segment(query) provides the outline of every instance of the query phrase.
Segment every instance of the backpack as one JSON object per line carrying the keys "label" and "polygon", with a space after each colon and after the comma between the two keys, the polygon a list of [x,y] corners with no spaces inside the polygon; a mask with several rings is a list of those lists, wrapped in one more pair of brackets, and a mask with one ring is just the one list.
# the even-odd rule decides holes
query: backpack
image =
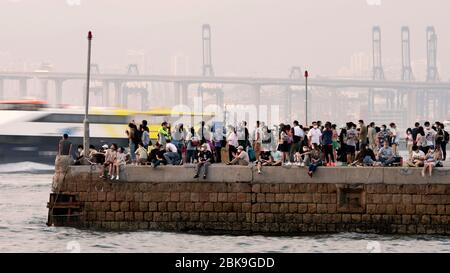
{"label": "backpack", "polygon": [[449,142],[449,133],[448,132],[444,130],[444,140],[445,142]]}
{"label": "backpack", "polygon": [[137,144],[141,142],[141,132],[137,129],[133,129],[133,133],[134,133],[132,137],[132,139],[133,143]]}
{"label": "backpack", "polygon": [[191,139],[191,144],[193,147],[197,147],[200,143],[199,138],[195,136],[194,135]]}

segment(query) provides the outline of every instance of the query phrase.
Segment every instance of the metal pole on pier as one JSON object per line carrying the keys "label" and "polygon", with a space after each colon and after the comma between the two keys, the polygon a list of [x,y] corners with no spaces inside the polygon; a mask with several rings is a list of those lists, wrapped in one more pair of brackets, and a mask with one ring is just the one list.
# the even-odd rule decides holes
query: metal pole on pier
{"label": "metal pole on pier", "polygon": [[83,125],[84,123],[84,136],[83,141],[84,153],[84,157],[87,158],[89,154],[89,148],[90,144],[89,139],[89,122],[88,118],[89,112],[89,99],[90,79],[91,57],[91,51],[92,33],[93,32],[89,31],[88,36],[88,50],[87,71],[86,93],[85,99],[86,97],[85,106],[85,115]]}
{"label": "metal pole on pier", "polygon": [[307,70],[306,70],[304,74],[305,80],[305,126],[309,125],[308,124],[308,78],[309,74]]}

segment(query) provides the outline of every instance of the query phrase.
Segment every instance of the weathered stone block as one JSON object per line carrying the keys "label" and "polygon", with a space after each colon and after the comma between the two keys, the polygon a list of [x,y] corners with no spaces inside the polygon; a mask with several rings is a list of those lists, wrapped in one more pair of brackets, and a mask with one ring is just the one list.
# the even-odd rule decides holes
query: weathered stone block
{"label": "weathered stone block", "polygon": [[120,203],[118,202],[111,202],[111,211],[115,212],[120,210]]}
{"label": "weathered stone block", "polygon": [[123,221],[124,219],[124,212],[116,212],[115,215],[115,221]]}

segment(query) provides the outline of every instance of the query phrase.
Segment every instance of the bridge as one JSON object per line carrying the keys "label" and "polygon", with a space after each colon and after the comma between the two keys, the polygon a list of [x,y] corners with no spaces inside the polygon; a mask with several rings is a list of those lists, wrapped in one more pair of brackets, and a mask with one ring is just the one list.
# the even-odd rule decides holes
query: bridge
{"label": "bridge", "polygon": [[[450,82],[440,81],[436,65],[437,55],[437,36],[433,27],[427,27],[426,31],[427,45],[427,80],[422,82],[415,81],[411,66],[409,28],[403,26],[401,30],[402,46],[402,73],[401,80],[386,80],[384,73],[381,52],[381,29],[376,25],[372,30],[373,54],[373,79],[341,79],[322,77],[308,78],[308,85],[315,88],[313,93],[332,90],[347,90],[351,88],[358,88],[368,91],[368,118],[372,120],[372,115],[375,111],[375,95],[381,96],[386,99],[387,109],[408,109],[409,123],[418,117],[447,118],[448,113]],[[188,104],[188,90],[190,85],[198,85],[198,95],[203,98],[203,93],[212,93],[216,95],[218,105],[224,105],[222,85],[248,85],[252,87],[253,93],[249,94],[254,104],[259,105],[261,94],[261,87],[268,86],[278,86],[285,89],[285,119],[290,121],[292,94],[302,89],[305,80],[299,67],[293,67],[288,78],[219,76],[214,74],[211,55],[211,30],[209,25],[202,25],[203,53],[203,64],[202,75],[181,76],[177,75],[144,75],[140,74],[136,65],[130,65],[126,74],[101,74],[97,64],[91,77],[93,82],[102,83],[96,89],[96,93],[102,92],[104,105],[109,105],[110,85],[113,84],[114,88],[115,105],[126,107],[128,94],[135,93],[142,95],[143,109],[148,98],[147,83],[173,83],[174,88],[175,104]],[[0,72],[0,99],[4,98],[4,80],[19,81],[19,97],[27,97],[27,81],[31,79],[41,80],[44,94],[48,93],[48,82],[53,80],[56,91],[56,104],[61,104],[63,91],[63,85],[66,81],[75,80],[85,81],[86,73],[53,72],[37,71],[33,72]],[[406,95],[408,103],[403,102]],[[211,84],[213,88],[204,85]],[[132,85],[128,83],[138,83]]]}

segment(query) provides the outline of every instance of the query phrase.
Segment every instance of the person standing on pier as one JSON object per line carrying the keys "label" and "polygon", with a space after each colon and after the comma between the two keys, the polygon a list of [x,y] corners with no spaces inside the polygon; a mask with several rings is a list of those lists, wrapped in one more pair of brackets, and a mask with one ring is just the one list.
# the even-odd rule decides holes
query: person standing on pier
{"label": "person standing on pier", "polygon": [[359,120],[360,131],[359,134],[359,143],[360,147],[359,147],[360,149],[362,145],[366,145],[367,144],[368,134],[368,129],[363,120]]}
{"label": "person standing on pier", "polygon": [[395,123],[390,123],[390,133],[389,131],[390,136],[390,140],[391,146],[393,150],[394,155],[396,155],[398,154],[398,150],[397,150],[399,142],[398,136],[397,133],[397,128]]}
{"label": "person standing on pier", "polygon": [[414,144],[417,144],[416,139],[419,132],[420,123],[419,122],[415,122],[415,126],[412,130],[412,135],[414,140]]}
{"label": "person standing on pier", "polygon": [[353,163],[355,159],[356,147],[357,131],[355,130],[352,122],[348,122],[347,125],[346,139],[347,157],[347,164],[349,165]]}
{"label": "person standing on pier", "polygon": [[132,122],[127,126],[129,127],[127,131],[126,132],[129,142],[129,147],[132,164],[135,164],[136,162],[136,157],[135,152],[139,143],[141,142],[141,136],[139,131],[136,125]]}
{"label": "person standing on pier", "polygon": [[312,123],[313,127],[313,128],[310,129],[308,133],[309,145],[311,147],[314,145],[312,144],[317,144],[320,148],[320,141],[322,134],[321,129],[320,131],[319,126],[316,121]]}
{"label": "person standing on pier", "polygon": [[435,144],[436,134],[437,134],[435,130],[431,127],[430,122],[426,121],[424,124],[425,128],[424,130],[426,142],[426,144],[424,147],[424,153],[427,154],[429,149],[435,149]]}
{"label": "person standing on pier", "polygon": [[227,133],[227,137],[226,137],[228,149],[229,157],[229,161],[232,161],[234,157],[234,156],[237,151],[236,147],[238,147],[238,140],[235,129],[234,127],[230,125],[228,128]]}
{"label": "person standing on pier", "polygon": [[158,131],[158,142],[164,149],[167,141],[168,140],[172,139],[171,138],[170,132],[168,127],[169,127],[168,123],[166,121],[162,122],[160,129]]}
{"label": "person standing on pier", "polygon": [[70,156],[72,151],[72,144],[69,140],[69,138],[68,134],[64,134],[62,138],[59,143],[58,150],[58,155],[66,156]]}
{"label": "person standing on pier", "polygon": [[336,166],[335,161],[333,150],[333,132],[331,128],[331,124],[330,122],[326,122],[325,124],[325,128],[322,133],[322,138],[323,148],[325,160],[325,166]]}
{"label": "person standing on pier", "polygon": [[260,121],[256,121],[256,126],[253,135],[253,145],[255,153],[255,157],[258,158],[259,158],[261,152],[262,140],[262,136],[261,125]]}
{"label": "person standing on pier", "polygon": [[409,158],[413,157],[412,156],[413,151],[412,149],[414,144],[414,140],[413,133],[411,128],[408,128],[406,132],[406,136],[405,140],[406,140],[407,147]]}
{"label": "person standing on pier", "polygon": [[300,144],[304,137],[304,132],[302,128],[300,126],[298,121],[296,119],[293,123],[294,126],[292,128],[292,144],[290,150],[290,161],[293,162],[294,162],[294,155],[298,152],[300,151]]}
{"label": "person standing on pier", "polygon": [[367,133],[368,133],[369,148],[374,151],[376,151],[377,145],[377,134],[374,121],[373,123],[372,121],[369,125]]}
{"label": "person standing on pier", "polygon": [[440,123],[439,126],[439,130],[441,130],[443,135],[443,140],[440,145],[441,146],[442,156],[442,160],[445,161],[446,159],[446,154],[447,156],[446,149],[447,144],[449,141],[449,132],[446,131],[443,123]]}

